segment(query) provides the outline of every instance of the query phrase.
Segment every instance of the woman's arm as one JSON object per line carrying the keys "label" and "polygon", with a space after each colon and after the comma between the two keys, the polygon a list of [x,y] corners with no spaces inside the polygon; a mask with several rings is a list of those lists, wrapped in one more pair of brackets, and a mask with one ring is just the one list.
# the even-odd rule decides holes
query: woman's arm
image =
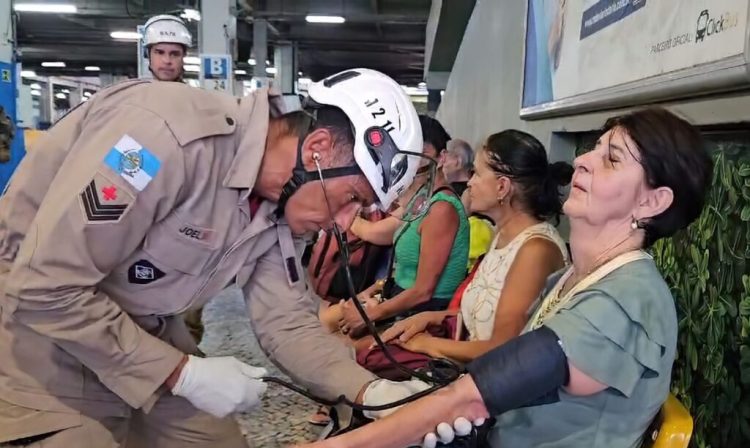
{"label": "woman's arm", "polygon": [[459,341],[448,339],[429,337],[414,342],[414,347],[404,344],[407,348],[436,357],[444,357],[463,362],[468,362],[519,335],[526,324],[528,310],[543,288],[547,277],[564,266],[564,260],[557,245],[549,240],[541,238],[532,238],[522,245],[508,270],[503,288],[496,308],[493,334],[489,340],[473,341]]}
{"label": "woman's arm", "polygon": [[445,201],[438,201],[432,205],[421,225],[421,241],[417,272],[414,286],[403,291],[395,297],[388,300],[371,309],[368,313],[372,319],[379,320],[392,317],[430,300],[439,281],[441,275],[448,261],[459,226],[459,216],[452,204]]}
{"label": "woman's arm", "polygon": [[374,244],[386,246],[393,244],[394,235],[403,222],[396,217],[390,216],[378,221],[369,221],[360,217],[355,218],[349,230],[363,240]]}
{"label": "woman's arm", "polygon": [[374,422],[356,430],[331,439],[305,446],[311,448],[354,448],[405,447],[411,444],[420,444],[426,432],[434,432],[436,425],[442,422],[452,422],[458,417],[465,417],[471,421],[489,416],[478,390],[471,377],[466,375],[453,384],[426,397],[407,405],[385,418]]}
{"label": "woman's arm", "polygon": [[603,384],[593,387],[592,379],[575,368],[565,355],[557,335],[546,326],[511,340],[502,346],[495,349],[468,365],[469,373],[450,386],[415,402],[409,404],[387,417],[357,430],[312,446],[316,448],[365,447],[399,447],[420,441],[425,433],[434,431],[435,427],[442,422],[452,423],[458,417],[464,417],[471,421],[537,403],[539,399],[549,400],[548,395],[559,388],[581,389],[579,395],[588,395],[596,393],[606,388]]}

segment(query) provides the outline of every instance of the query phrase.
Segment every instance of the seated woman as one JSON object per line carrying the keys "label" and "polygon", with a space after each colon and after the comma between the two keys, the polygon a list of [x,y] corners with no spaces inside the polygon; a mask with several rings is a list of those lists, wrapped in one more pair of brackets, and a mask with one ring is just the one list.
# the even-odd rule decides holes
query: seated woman
{"label": "seated woman", "polygon": [[[468,374],[445,389],[403,407],[394,414],[361,429],[312,446],[319,447],[401,447],[421,439],[439,423],[465,417],[471,421],[493,415],[498,420],[490,435],[490,446],[519,448],[545,446],[622,448],[640,446],[644,432],[668,396],[677,340],[677,319],[673,296],[650,256],[644,251],[656,241],[686,227],[700,215],[712,173],[712,164],[697,128],[663,109],[647,109],[608,120],[594,150],[576,158],[571,193],[563,207],[570,220],[570,239],[573,267],[550,277],[543,299],[521,336],[469,363]],[[439,425],[446,440],[451,438],[450,425]],[[434,447],[435,437],[428,434],[425,441]],[[454,425],[464,431],[466,422],[462,420]]]}
{"label": "seated woman", "polygon": [[430,325],[439,325],[445,317],[456,314],[456,310],[424,312],[398,322],[382,334],[383,341],[392,341],[410,350],[439,358],[443,357],[462,362],[467,362],[519,335],[528,318],[528,311],[544,286],[547,277],[565,266],[568,256],[565,244],[549,220],[558,220],[562,207],[560,187],[569,183],[572,170],[570,165],[560,162],[549,165],[545,147],[534,136],[515,130],[507,130],[490,136],[474,161],[474,174],[468,183],[471,211],[489,216],[496,224],[497,231],[491,246],[465,290],[461,301],[460,320],[468,331],[467,341],[432,336],[424,330]]}
{"label": "seated woman", "polygon": [[[360,294],[359,299],[367,304],[368,317],[375,322],[424,310],[441,310],[446,308],[455,290],[465,277],[468,260],[469,240],[469,227],[467,217],[459,198],[450,188],[439,169],[435,178],[428,212],[417,220],[403,223],[393,237],[395,259],[392,280],[387,291],[383,291],[384,282],[377,282]],[[365,323],[350,300],[345,303],[330,306],[321,312],[321,321],[332,330],[340,329],[343,334],[360,336]],[[420,116],[425,144],[424,154],[434,158],[438,156],[438,147],[444,147],[449,137],[438,121],[426,116]],[[419,188],[425,177],[418,174],[412,188]],[[378,293],[387,300],[376,300]]]}

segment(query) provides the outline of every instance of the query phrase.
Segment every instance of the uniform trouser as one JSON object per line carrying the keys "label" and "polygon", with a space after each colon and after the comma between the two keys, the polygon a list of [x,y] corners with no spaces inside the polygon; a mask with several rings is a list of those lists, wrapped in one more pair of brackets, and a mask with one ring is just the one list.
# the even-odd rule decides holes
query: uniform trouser
{"label": "uniform trouser", "polygon": [[[0,441],[0,447],[67,448],[175,448],[179,447],[198,448],[244,448],[248,446],[233,418],[218,419],[193,407],[187,400],[163,391],[148,413],[115,401],[101,402],[91,398],[65,412],[56,412],[35,407],[35,402],[13,402],[0,391]],[[197,354],[197,348],[181,317],[175,317],[162,320],[141,317],[138,323],[185,353]],[[31,344],[38,335],[23,327],[6,322],[13,331],[11,336],[6,332],[0,343],[11,343],[13,337]],[[86,381],[96,382],[95,375],[89,371],[85,376]],[[13,351],[4,348],[3,354],[13,356]],[[8,436],[15,434],[25,439],[15,439]],[[9,361],[0,359],[0,363]]]}
{"label": "uniform trouser", "polygon": [[[247,448],[248,445],[233,418],[229,417],[220,419],[195,409],[190,403],[180,397],[164,395],[160,398],[148,414],[135,410],[127,417],[98,416],[95,412],[81,413],[80,423],[76,422],[73,426],[57,431],[4,444],[0,443],[1,448],[144,448]],[[0,400],[0,421],[3,416],[26,415],[30,418],[35,418],[34,414],[40,412],[16,406]]]}

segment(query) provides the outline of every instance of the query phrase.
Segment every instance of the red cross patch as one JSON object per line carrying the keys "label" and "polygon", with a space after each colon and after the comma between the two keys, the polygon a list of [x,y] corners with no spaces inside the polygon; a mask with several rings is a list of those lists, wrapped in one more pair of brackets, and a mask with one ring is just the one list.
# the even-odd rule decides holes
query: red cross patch
{"label": "red cross patch", "polygon": [[117,188],[113,185],[102,188],[102,195],[104,200],[107,201],[112,201],[117,199]]}

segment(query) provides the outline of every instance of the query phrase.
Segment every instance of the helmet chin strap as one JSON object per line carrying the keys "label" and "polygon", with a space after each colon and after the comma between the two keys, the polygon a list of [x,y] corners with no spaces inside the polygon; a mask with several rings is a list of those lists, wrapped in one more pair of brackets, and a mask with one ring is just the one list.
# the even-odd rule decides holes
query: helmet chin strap
{"label": "helmet chin strap", "polygon": [[290,179],[285,184],[282,188],[281,194],[277,203],[275,214],[277,218],[282,217],[288,200],[305,184],[312,181],[355,175],[361,175],[362,171],[357,164],[342,167],[330,168],[317,171],[309,171],[305,169],[302,159],[302,147],[305,140],[301,137],[298,144],[297,151],[297,160]]}

